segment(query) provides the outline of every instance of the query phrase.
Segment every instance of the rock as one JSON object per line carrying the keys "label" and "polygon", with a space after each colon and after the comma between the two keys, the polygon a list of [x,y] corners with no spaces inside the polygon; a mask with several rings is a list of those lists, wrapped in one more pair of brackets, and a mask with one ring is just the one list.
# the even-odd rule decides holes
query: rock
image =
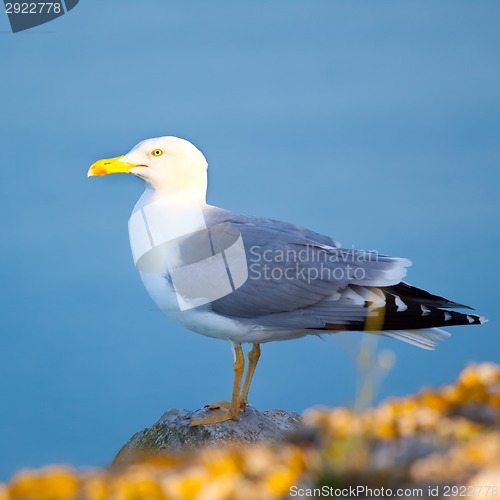
{"label": "rock", "polygon": [[190,427],[190,418],[200,418],[206,415],[210,410],[204,408],[193,412],[187,410],[173,409],[166,412],[154,425],[135,434],[121,449],[114,460],[112,465],[120,465],[132,462],[137,455],[153,453],[170,453],[198,448],[204,445],[217,444],[223,442],[252,442],[277,440],[297,430],[301,425],[302,421],[299,414],[280,410],[268,410],[262,412],[247,404],[246,412],[242,413],[238,422],[228,421],[216,424]]}
{"label": "rock", "polygon": [[407,469],[411,464],[417,460],[438,452],[444,452],[450,447],[442,443],[433,436],[420,435],[414,436],[402,437],[396,440],[379,440],[375,442],[372,448],[372,453],[370,461],[370,467],[373,471],[401,469]]}

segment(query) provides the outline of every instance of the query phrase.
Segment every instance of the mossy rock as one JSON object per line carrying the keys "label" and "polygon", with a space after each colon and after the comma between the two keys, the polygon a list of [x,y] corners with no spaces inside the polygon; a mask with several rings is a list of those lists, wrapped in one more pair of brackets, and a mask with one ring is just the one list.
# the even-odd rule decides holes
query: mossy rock
{"label": "mossy rock", "polygon": [[191,427],[190,423],[191,419],[198,419],[206,415],[210,410],[205,408],[192,412],[187,410],[173,409],[166,412],[154,425],[135,434],[121,449],[114,460],[113,465],[121,465],[132,462],[137,455],[158,454],[165,454],[198,448],[203,446],[225,442],[252,442],[277,440],[297,430],[301,425],[301,418],[299,414],[280,410],[269,410],[261,412],[248,404],[245,412],[241,414],[239,421],[228,421],[216,424]]}

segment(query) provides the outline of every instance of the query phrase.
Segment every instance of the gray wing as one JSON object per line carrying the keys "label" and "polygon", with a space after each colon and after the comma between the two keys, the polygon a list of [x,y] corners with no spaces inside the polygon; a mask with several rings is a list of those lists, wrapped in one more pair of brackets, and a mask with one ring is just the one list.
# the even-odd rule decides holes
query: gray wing
{"label": "gray wing", "polygon": [[[214,241],[223,240],[225,235],[240,232],[245,250],[248,268],[248,278],[241,287],[226,296],[211,303],[211,309],[219,314],[243,320],[251,320],[263,325],[298,328],[317,328],[329,323],[345,324],[348,320],[365,317],[367,311],[363,306],[368,299],[374,302],[381,297],[367,287],[385,287],[399,283],[406,273],[406,267],[412,264],[408,260],[352,249],[342,249],[337,241],[306,229],[274,220],[242,216],[210,206],[205,213],[205,219]],[[352,286],[357,286],[362,292],[354,292]]]}

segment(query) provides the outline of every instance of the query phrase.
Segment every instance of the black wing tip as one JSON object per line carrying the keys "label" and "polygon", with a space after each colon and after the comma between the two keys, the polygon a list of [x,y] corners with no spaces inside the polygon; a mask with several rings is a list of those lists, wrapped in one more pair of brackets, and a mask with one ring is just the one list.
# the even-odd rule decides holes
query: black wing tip
{"label": "black wing tip", "polygon": [[402,281],[400,283],[387,288],[390,292],[394,293],[402,298],[407,298],[423,304],[427,306],[448,309],[452,309],[456,308],[460,309],[475,310],[475,309],[467,305],[452,301],[438,295],[436,295]]}
{"label": "black wing tip", "polygon": [[454,308],[465,309],[474,311],[476,309],[472,307],[464,304],[460,304],[455,302],[448,301],[448,303],[446,303],[450,305],[442,305],[439,307],[446,308]]}

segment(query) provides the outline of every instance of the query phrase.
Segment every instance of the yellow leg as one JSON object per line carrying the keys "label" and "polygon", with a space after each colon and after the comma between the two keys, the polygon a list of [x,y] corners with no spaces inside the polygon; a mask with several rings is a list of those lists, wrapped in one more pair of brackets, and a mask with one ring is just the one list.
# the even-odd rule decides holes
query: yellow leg
{"label": "yellow leg", "polygon": [[248,403],[248,396],[250,387],[252,380],[261,352],[259,344],[254,344],[251,350],[248,354],[248,360],[249,362],[247,371],[240,398],[242,411],[244,411],[246,406]]}
{"label": "yellow leg", "polygon": [[231,403],[223,401],[218,403],[214,403],[207,406],[212,412],[208,415],[199,419],[191,420],[191,426],[205,425],[223,422],[229,420],[239,420],[240,408],[240,392],[244,369],[245,360],[242,348],[239,345],[234,347],[235,359],[233,366],[234,372],[234,379]]}

